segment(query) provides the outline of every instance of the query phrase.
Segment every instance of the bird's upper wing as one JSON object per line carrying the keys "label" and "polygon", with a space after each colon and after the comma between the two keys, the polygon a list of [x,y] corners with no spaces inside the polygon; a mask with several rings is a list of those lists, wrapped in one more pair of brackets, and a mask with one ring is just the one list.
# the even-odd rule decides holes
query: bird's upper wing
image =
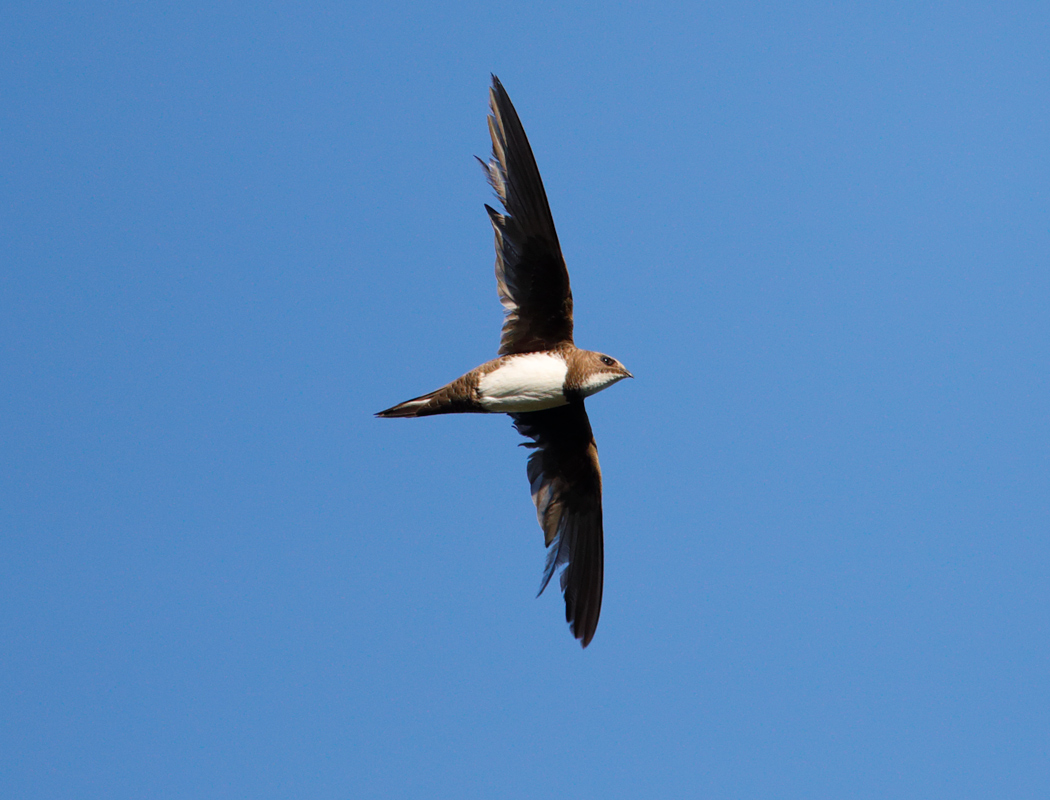
{"label": "bird's upper wing", "polygon": [[586,647],[595,633],[601,608],[603,577],[603,536],[600,471],[597,450],[583,401],[579,399],[565,406],[540,411],[511,414],[517,431],[534,441],[523,445],[535,449],[529,458],[527,472],[540,524],[544,532],[548,553],[540,594],[544,590],[557,568],[564,565],[561,581],[566,607],[566,617],[574,635]]}
{"label": "bird's upper wing", "polygon": [[559,344],[573,341],[572,299],[568,275],[542,181],[530,146],[516,111],[498,78],[493,75],[488,123],[492,141],[492,159],[484,167],[489,181],[506,210],[504,215],[486,205],[495,232],[496,272],[499,296],[506,313],[499,351],[501,355],[548,350]]}

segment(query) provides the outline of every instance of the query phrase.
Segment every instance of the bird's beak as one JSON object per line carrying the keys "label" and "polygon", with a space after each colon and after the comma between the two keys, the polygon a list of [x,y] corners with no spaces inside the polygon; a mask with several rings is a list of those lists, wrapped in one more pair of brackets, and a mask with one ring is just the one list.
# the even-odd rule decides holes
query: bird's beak
{"label": "bird's beak", "polygon": [[634,375],[630,372],[625,369],[624,371],[625,375],[625,377],[634,379]]}

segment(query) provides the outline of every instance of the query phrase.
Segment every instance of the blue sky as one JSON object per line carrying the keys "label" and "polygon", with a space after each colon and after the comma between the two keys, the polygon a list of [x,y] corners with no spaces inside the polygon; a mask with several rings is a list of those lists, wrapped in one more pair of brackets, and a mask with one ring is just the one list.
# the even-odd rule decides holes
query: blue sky
{"label": "blue sky", "polygon": [[[402,4],[25,4],[7,9],[0,27],[0,680],[0,771],[8,798],[704,797],[709,798],[1044,798],[1050,786],[1050,463],[1048,459],[1050,14],[1042,3]],[[372,412],[437,387],[496,354],[500,322],[484,176],[472,157],[489,153],[485,121],[489,72],[501,76],[535,148],[573,280],[578,344],[615,355],[638,376],[588,401],[605,479],[606,576],[601,626],[587,651],[570,637],[557,591],[535,598],[544,558],[517,436],[502,415],[377,421]]]}

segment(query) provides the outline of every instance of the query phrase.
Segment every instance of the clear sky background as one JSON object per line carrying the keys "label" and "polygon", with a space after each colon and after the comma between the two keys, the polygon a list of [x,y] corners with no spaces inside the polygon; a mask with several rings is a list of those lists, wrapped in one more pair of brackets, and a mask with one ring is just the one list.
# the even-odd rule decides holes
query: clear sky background
{"label": "clear sky background", "polygon": [[[1050,320],[1050,14],[1045,3],[575,3],[63,4],[9,4],[0,23],[0,765],[5,798],[1046,798],[1050,792]],[[579,345],[614,354],[637,375],[588,401],[605,475],[606,595],[596,639],[585,651],[570,636],[557,590],[535,599],[545,555],[516,435],[503,415],[377,421],[373,412],[439,386],[496,354],[501,317],[485,203],[493,198],[473,157],[490,152],[485,120],[490,71],[502,78],[533,142],[573,281]]]}

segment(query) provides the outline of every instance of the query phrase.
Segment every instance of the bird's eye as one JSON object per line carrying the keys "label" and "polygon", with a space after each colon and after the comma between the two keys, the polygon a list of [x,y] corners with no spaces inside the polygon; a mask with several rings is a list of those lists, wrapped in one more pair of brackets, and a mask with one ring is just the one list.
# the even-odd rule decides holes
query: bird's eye
{"label": "bird's eye", "polygon": [[615,362],[613,359],[607,356],[601,356],[600,361],[607,366],[613,366]]}

